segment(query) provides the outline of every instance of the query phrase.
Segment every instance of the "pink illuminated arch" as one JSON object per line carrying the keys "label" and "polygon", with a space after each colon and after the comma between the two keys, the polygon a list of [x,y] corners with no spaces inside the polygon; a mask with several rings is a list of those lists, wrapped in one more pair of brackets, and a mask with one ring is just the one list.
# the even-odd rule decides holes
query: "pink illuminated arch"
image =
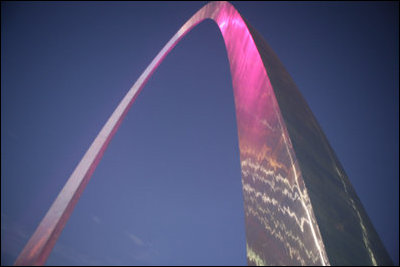
{"label": "pink illuminated arch", "polygon": [[[307,264],[325,265],[329,264],[325,249],[298,163],[268,75],[256,45],[246,23],[232,5],[226,2],[212,2],[203,7],[189,19],[169,41],[153,60],[124,97],[101,130],[75,169],[34,233],[16,260],[15,265],[44,265],[50,253],[81,195],[103,155],[110,141],[118,129],[123,119],[144,85],[166,56],[180,40],[186,34],[199,23],[206,19],[211,19],[218,25],[224,40],[230,64],[237,120],[246,223],[247,255],[248,263],[257,265],[274,264]],[[274,196],[269,192],[277,192],[288,200],[285,205],[280,205],[280,198]]]}

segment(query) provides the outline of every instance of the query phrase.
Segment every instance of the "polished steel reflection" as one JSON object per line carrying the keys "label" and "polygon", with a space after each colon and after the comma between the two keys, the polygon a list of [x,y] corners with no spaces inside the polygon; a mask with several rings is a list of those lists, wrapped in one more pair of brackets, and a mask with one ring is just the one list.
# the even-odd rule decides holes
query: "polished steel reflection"
{"label": "polished steel reflection", "polygon": [[[196,13],[170,40],[151,63],[126,95],[98,135],[69,179],[17,260],[15,264],[44,264],[65,224],[116,130],[138,94],[148,79],[169,52],[183,36],[204,19],[210,18],[216,22],[220,29],[224,39],[230,63],[238,124],[239,140],[246,214],[248,259],[249,263],[275,263],[327,264],[327,260],[322,241],[313,214],[305,188],[302,184],[299,170],[277,106],[272,88],[257,49],[243,19],[233,6],[225,2],[209,3]],[[260,251],[263,242],[269,242],[269,250]],[[291,202],[286,205],[281,205],[282,197]],[[265,255],[273,252],[275,256]]]}
{"label": "polished steel reflection", "polygon": [[[318,218],[314,212],[298,158],[292,142],[292,128],[287,129],[287,119],[281,111],[280,95],[276,96],[279,85],[274,86],[268,66],[269,47],[260,44],[260,39],[255,31],[244,20],[231,4],[224,2],[212,2],[202,8],[186,22],[157,55],[128,92],[99,133],[72,174],[16,261],[15,265],[40,265],[44,264],[83,191],[100,160],[106,148],[135,99],[149,78],[166,56],[185,34],[204,19],[211,19],[218,25],[224,40],[230,64],[235,103],[239,142],[246,229],[247,262],[252,265],[330,265],[330,260],[321,233]],[[366,233],[363,237],[366,245],[370,244]],[[352,199],[354,210],[359,211]],[[279,68],[278,72],[286,73]]]}

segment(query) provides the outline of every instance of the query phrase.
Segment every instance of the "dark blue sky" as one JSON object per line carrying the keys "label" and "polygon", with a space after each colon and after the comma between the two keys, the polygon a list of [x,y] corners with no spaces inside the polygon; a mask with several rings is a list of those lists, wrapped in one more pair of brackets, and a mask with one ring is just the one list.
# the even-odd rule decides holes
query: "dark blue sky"
{"label": "dark blue sky", "polygon": [[[246,265],[244,225],[239,156],[233,98],[228,62],[223,41],[215,24],[206,20],[183,39],[160,66],[139,96],[112,141],[59,239],[47,263],[52,265],[111,264],[128,265],[181,264],[215,264]],[[86,150],[121,99],[159,51],[187,19],[206,2],[148,2],[61,2],[53,3],[1,2],[1,264],[12,264]],[[233,2],[238,11],[261,33],[278,55],[305,97],[338,156],[382,240],[395,263],[399,264],[399,55],[398,2],[335,3]]]}

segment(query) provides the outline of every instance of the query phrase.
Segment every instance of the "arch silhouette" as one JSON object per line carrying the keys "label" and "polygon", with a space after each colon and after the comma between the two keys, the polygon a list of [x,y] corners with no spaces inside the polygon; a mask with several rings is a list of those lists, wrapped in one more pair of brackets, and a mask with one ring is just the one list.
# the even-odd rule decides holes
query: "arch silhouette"
{"label": "arch silhouette", "polygon": [[[103,155],[110,141],[118,129],[120,124],[141,90],[162,61],[184,35],[205,19],[211,19],[218,25],[224,40],[229,59],[233,86],[238,129],[240,156],[243,174],[249,166],[256,165],[263,166],[252,159],[258,157],[260,162],[264,159],[263,155],[268,147],[265,143],[266,136],[283,144],[280,149],[286,154],[285,165],[290,167],[286,172],[290,178],[282,182],[292,184],[288,186],[300,197],[302,212],[296,211],[295,220],[304,234],[312,236],[310,242],[303,245],[306,258],[298,251],[296,258],[304,263],[311,262],[324,265],[328,263],[323,244],[306,191],[303,187],[293,151],[275,99],[271,84],[255,43],[245,22],[233,6],[227,2],[212,2],[203,7],[189,19],[167,43],[141,75],[125,96],[101,130],[71,175],[63,188],[17,259],[14,265],[43,265],[46,261],[81,195]],[[265,264],[265,256],[259,254],[253,246],[257,244],[256,240],[246,231],[248,261],[258,264]],[[245,199],[254,189],[242,179]],[[289,214],[294,211],[282,210],[283,214]],[[304,224],[309,225],[309,231],[304,230]],[[275,133],[267,129],[274,128]],[[252,208],[248,212],[256,212]],[[250,198],[249,202],[255,201]]]}
{"label": "arch silhouette", "polygon": [[[351,204],[349,210],[356,220],[355,224],[362,232],[361,249],[367,251],[370,262],[376,263],[374,249],[365,223],[368,219],[361,205],[353,194],[353,190],[327,141],[300,94],[294,91],[293,102],[286,101],[283,106],[281,99],[289,99],[287,87],[292,86],[290,78],[275,55],[269,50],[255,30],[245,21],[232,5],[226,2],[213,2],[206,5],[194,14],[178,31],[161,50],[127,93],[101,130],[73,172],[17,259],[14,265],[44,265],[59,236],[113,136],[141,90],[162,61],[180,40],[194,27],[205,19],[211,19],[218,25],[224,40],[230,65],[234,95],[238,132],[245,214],[247,259],[249,264],[264,265],[268,264],[303,265],[329,265],[326,243],[332,233],[327,231],[323,241],[320,226],[331,229],[336,220],[321,226],[322,217],[316,217],[302,172],[300,158],[303,154],[295,153],[294,142],[300,139],[296,132],[298,126],[291,122],[296,112],[290,109],[300,104],[301,108],[312,119],[307,119],[313,129],[317,134],[315,139],[322,142],[323,152],[319,152],[330,161],[335,176]],[[282,85],[278,92],[271,83],[272,78]],[[351,251],[338,252],[334,256],[344,254],[351,257]],[[340,234],[337,230],[333,235]],[[281,76],[287,80],[282,81]]]}

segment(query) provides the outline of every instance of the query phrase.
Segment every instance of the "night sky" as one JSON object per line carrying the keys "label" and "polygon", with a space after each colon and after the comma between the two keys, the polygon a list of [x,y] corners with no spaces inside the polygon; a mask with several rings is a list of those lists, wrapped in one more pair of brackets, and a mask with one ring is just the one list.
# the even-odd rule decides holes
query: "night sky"
{"label": "night sky", "polygon": [[[243,200],[238,145],[231,78],[225,47],[217,26],[209,20],[200,24],[181,41],[159,67],[140,94],[114,137],[46,263],[50,265],[187,265],[246,265]],[[125,94],[162,47],[176,32],[205,2],[59,2],[55,3],[1,2],[1,265],[12,264],[101,128]],[[312,2],[232,2],[238,11],[262,34],[286,67],[310,106],[348,175],[369,216],[395,264],[399,264],[399,23],[398,2]]]}

